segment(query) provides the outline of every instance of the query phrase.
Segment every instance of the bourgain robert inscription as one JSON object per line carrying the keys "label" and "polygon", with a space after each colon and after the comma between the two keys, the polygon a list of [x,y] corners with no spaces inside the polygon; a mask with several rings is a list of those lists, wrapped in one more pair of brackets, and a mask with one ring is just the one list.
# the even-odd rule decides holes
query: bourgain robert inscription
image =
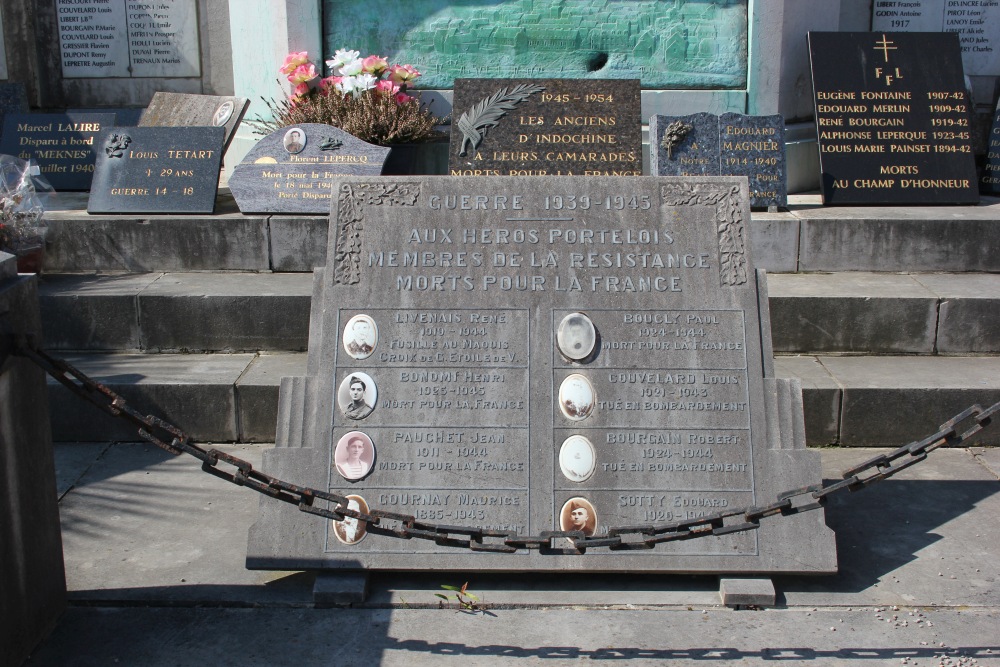
{"label": "bourgain robert inscription", "polygon": [[[266,466],[308,484],[344,493],[374,509],[415,516],[418,521],[481,527],[515,536],[562,529],[600,536],[615,526],[664,523],[702,517],[738,506],[769,503],[782,488],[819,481],[815,455],[781,425],[802,419],[799,389],[773,379],[769,336],[757,305],[767,299],[747,246],[749,215],[745,178],[506,178],[422,177],[405,180],[341,177],[334,179],[327,266],[316,274],[308,375],[282,381],[277,447],[267,454]],[[819,519],[802,516],[774,529],[666,545],[656,550],[555,555],[524,551],[509,555],[454,550],[431,541],[386,539],[369,533],[364,539],[344,540],[344,522],[325,522],[266,503],[250,535],[249,567],[542,570],[565,569],[660,571],[822,572],[836,568],[832,536]],[[795,550],[781,541],[796,538]]]}
{"label": "bourgain robert inscription", "polygon": [[965,89],[958,35],[951,33],[809,33],[823,199],[825,204],[879,203],[949,204],[977,203],[979,199],[970,128],[971,102]]}
{"label": "bourgain robert inscription", "polygon": [[639,80],[495,79],[455,79],[449,174],[455,176],[568,175],[642,176],[640,100]]}

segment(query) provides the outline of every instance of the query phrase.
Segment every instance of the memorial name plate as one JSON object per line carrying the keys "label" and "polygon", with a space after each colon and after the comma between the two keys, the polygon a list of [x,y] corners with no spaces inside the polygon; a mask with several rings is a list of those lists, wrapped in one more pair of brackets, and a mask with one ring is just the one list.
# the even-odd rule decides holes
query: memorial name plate
{"label": "memorial name plate", "polygon": [[1000,35],[995,28],[1000,24],[1000,4],[994,0],[889,0],[873,0],[872,31],[915,32],[953,32],[959,35],[963,63],[966,74],[974,76],[1000,76]]}
{"label": "memorial name plate", "polygon": [[970,103],[965,87],[956,34],[946,33],[811,33],[809,37],[817,126],[823,200],[825,204],[969,204],[978,202],[970,125]]}
{"label": "memorial name plate", "polygon": [[13,155],[25,160],[34,160],[39,166],[41,173],[56,190],[83,191],[90,189],[96,161],[95,144],[96,138],[104,128],[115,125],[116,119],[114,114],[67,113],[63,114],[8,114],[4,119],[3,137],[0,141],[0,153]]}
{"label": "memorial name plate", "polygon": [[720,116],[704,113],[685,116],[653,116],[650,120],[650,135],[651,167],[655,175],[668,176],[718,175],[747,176],[750,187],[750,203],[752,207],[787,206],[787,176],[783,116],[757,116],[729,113]]}
{"label": "memorial name plate", "polygon": [[98,157],[88,205],[88,213],[213,213],[217,192],[224,134],[222,127],[165,128],[137,127],[112,127],[105,130],[97,139]]}
{"label": "memorial name plate", "polygon": [[138,125],[145,127],[177,127],[202,126],[223,127],[225,131],[224,152],[227,148],[249,105],[249,99],[240,97],[186,94],[180,93],[156,92],[143,113]]}
{"label": "memorial name plate", "polygon": [[[354,506],[412,515],[422,522],[480,527],[499,532],[490,542],[559,529],[600,536],[615,526],[664,523],[699,518],[745,505],[770,503],[779,490],[818,481],[817,458],[778,426],[802,419],[790,402],[785,422],[770,372],[769,334],[756,305],[763,299],[747,245],[749,213],[745,178],[424,177],[408,178],[335,177],[327,265],[316,273],[308,376],[283,379],[277,446],[266,454],[265,466],[281,477],[346,495]],[[523,550],[507,555],[453,549],[433,541],[386,539],[355,521],[327,522],[265,502],[249,539],[249,567],[435,569],[821,572],[835,568],[832,536],[820,518],[804,516],[754,532],[659,545],[653,550],[559,554]]]}
{"label": "memorial name plate", "polygon": [[987,142],[987,155],[983,174],[980,181],[980,189],[982,193],[996,195],[1000,194],[1000,103],[998,103],[992,127]]}
{"label": "memorial name plate", "polygon": [[327,214],[330,208],[331,196],[331,178],[336,174],[379,175],[390,149],[366,143],[336,127],[323,124],[302,124],[280,129],[261,139],[234,170],[229,180],[229,187],[242,213],[284,213]]}
{"label": "memorial name plate", "polygon": [[499,79],[455,79],[449,171],[452,176],[566,175],[642,176],[640,97],[639,80]]}
{"label": "memorial name plate", "polygon": [[55,0],[60,42],[63,78],[120,77],[200,77],[199,24],[196,0]]}

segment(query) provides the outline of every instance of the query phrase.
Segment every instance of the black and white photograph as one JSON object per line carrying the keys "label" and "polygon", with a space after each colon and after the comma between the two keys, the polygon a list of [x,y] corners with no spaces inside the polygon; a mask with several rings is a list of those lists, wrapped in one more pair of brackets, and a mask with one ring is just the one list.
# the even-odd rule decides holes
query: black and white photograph
{"label": "black and white photograph", "polygon": [[342,412],[348,419],[359,420],[366,418],[374,409],[377,399],[377,389],[374,380],[367,373],[357,372],[349,375],[341,382],[337,395],[337,402]]}
{"label": "black and white photograph", "polygon": [[378,343],[378,327],[372,318],[365,314],[359,314],[350,318],[345,326],[343,334],[343,346],[348,355],[355,359],[360,360],[368,358],[374,351]]}
{"label": "black and white photograph", "polygon": [[356,481],[365,477],[371,470],[375,457],[375,445],[371,438],[365,433],[358,431],[351,431],[340,438],[335,449],[334,460],[336,469],[343,478],[349,481]]}

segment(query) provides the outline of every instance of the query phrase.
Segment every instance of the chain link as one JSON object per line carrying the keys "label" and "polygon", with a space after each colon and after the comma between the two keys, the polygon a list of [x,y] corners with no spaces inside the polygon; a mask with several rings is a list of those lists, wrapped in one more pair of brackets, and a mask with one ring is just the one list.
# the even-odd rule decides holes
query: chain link
{"label": "chain link", "polygon": [[843,490],[856,491],[888,478],[928,457],[929,453],[942,446],[959,446],[989,426],[1000,409],[1000,401],[986,409],[973,405],[946,422],[932,435],[871,459],[844,471],[843,480],[825,485],[818,484],[783,492],[772,504],[717,513],[695,519],[661,524],[612,527],[604,535],[588,537],[581,531],[542,531],[538,536],[519,536],[514,532],[422,522],[413,516],[376,509],[366,513],[350,509],[348,497],[340,494],[294,485],[254,469],[251,463],[215,449],[206,450],[192,443],[185,433],[173,425],[154,416],[145,416],[132,409],[121,396],[77,370],[65,361],[51,356],[36,347],[31,339],[21,338],[16,351],[31,360],[77,395],[99,408],[136,426],[141,438],[174,454],[188,454],[202,461],[202,470],[237,485],[246,487],[280,501],[296,505],[303,512],[336,521],[350,517],[365,523],[368,532],[389,537],[433,541],[436,545],[489,553],[515,553],[520,550],[533,549],[547,555],[576,555],[585,553],[588,548],[607,548],[611,550],[650,550],[662,543],[757,530],[765,518],[791,516],[823,507],[828,497]]}

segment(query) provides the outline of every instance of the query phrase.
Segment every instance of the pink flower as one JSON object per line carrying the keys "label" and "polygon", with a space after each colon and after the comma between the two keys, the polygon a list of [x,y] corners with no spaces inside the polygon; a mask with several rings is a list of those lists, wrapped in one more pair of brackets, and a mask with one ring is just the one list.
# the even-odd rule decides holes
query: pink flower
{"label": "pink flower", "polygon": [[395,83],[400,84],[406,84],[411,83],[417,79],[422,74],[411,65],[407,64],[405,65],[393,65],[390,69],[389,79]]}
{"label": "pink flower", "polygon": [[305,83],[317,77],[317,72],[315,66],[311,63],[300,65],[288,76],[288,80],[292,83],[298,85]]}
{"label": "pink flower", "polygon": [[283,65],[279,71],[283,74],[290,75],[300,66],[308,63],[308,54],[306,50],[301,52],[294,52],[287,55]]}
{"label": "pink flower", "polygon": [[405,93],[400,92],[395,95],[395,100],[397,104],[401,105],[409,103],[415,101],[416,98]]}
{"label": "pink flower", "polygon": [[378,93],[382,93],[393,96],[399,93],[399,86],[388,80],[380,80],[375,84],[375,89]]}
{"label": "pink flower", "polygon": [[371,74],[375,76],[379,76],[388,69],[388,63],[386,58],[381,56],[372,55],[363,59],[362,64],[362,71]]}
{"label": "pink flower", "polygon": [[342,77],[336,76],[332,76],[321,79],[319,83],[320,94],[325,96],[325,95],[329,94],[330,90],[334,89],[337,84],[341,82]]}

